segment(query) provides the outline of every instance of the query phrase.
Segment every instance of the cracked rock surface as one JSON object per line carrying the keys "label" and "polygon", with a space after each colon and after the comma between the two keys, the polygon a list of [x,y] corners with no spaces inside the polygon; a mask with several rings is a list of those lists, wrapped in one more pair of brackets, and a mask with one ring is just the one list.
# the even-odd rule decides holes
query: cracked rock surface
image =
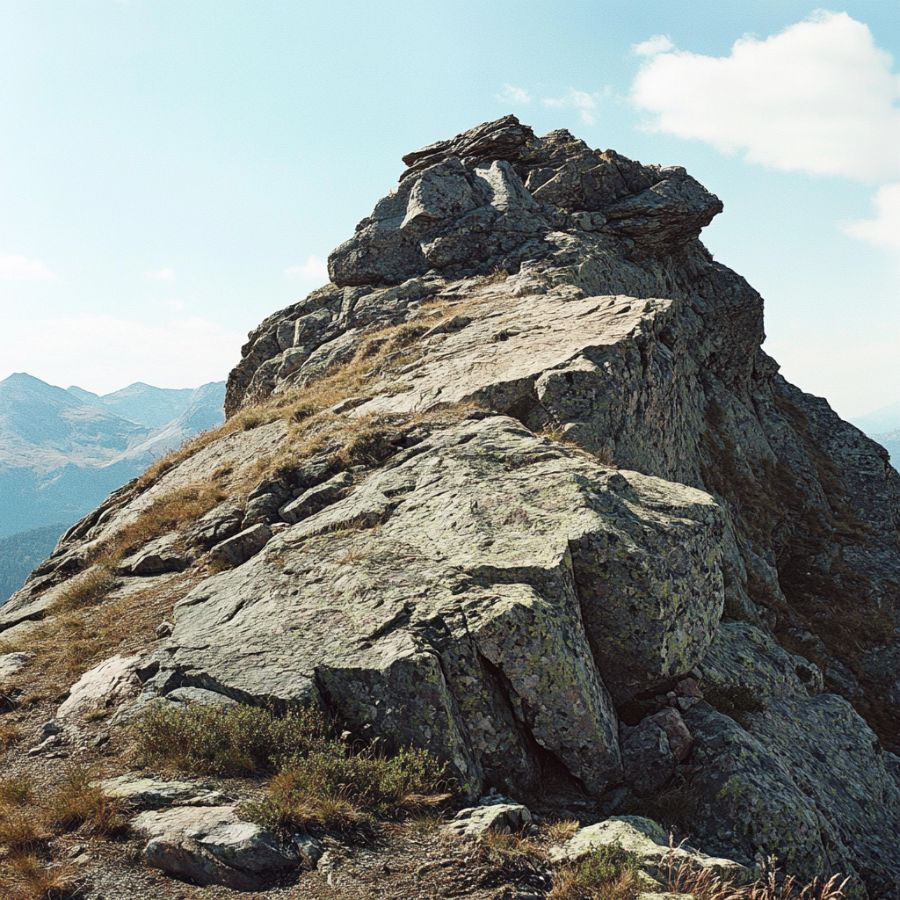
{"label": "cracked rock surface", "polygon": [[[512,116],[407,154],[400,182],[329,258],[330,283],[264,321],[251,335],[229,380],[227,409],[232,418],[284,401],[355,359],[367,336],[406,326],[410,336],[383,389],[340,397],[328,415],[352,428],[403,417],[424,423],[383,439],[365,465],[341,462],[338,448],[320,447],[251,480],[242,496],[224,497],[187,528],[169,532],[119,576],[116,596],[170,566],[162,549],[191,562],[173,624],[141,658],[141,703],[160,695],[182,702],[316,703],[340,715],[358,736],[429,748],[448,761],[470,797],[494,787],[523,800],[557,783],[595,799],[607,812],[668,799],[702,850],[750,866],[759,854],[780,854],[801,878],[841,871],[855,878],[857,897],[897,897],[900,800],[895,752],[899,749],[900,478],[883,450],[817,399],[789,384],[763,350],[763,299],[744,279],[711,258],[698,237],[722,203],[680,168],[642,165],[558,131],[539,137]],[[53,556],[0,612],[0,634],[33,627],[94,555],[167,495],[296,451],[298,422],[278,419],[234,430],[207,441],[148,486],[129,485],[68,532]],[[458,417],[428,424],[428,414],[451,405]]]}

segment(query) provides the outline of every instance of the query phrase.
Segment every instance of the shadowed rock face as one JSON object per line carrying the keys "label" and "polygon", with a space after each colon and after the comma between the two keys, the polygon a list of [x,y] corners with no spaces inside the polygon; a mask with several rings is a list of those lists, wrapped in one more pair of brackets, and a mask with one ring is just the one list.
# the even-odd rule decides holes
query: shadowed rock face
{"label": "shadowed rock face", "polygon": [[[605,809],[649,813],[666,799],[707,851],[751,861],[756,853],[777,853],[802,876],[839,870],[859,877],[872,897],[894,896],[898,867],[890,849],[900,829],[896,758],[881,747],[898,748],[900,711],[896,630],[900,577],[900,481],[883,451],[818,400],[789,385],[763,351],[762,299],[743,279],[712,259],[697,237],[722,204],[681,169],[641,165],[557,131],[541,138],[510,116],[408,155],[399,185],[329,258],[332,283],[266,320],[251,336],[228,383],[230,415],[264,401],[278,401],[354,358],[366,336],[392,325],[409,328],[404,353],[394,353],[389,382],[343,401],[333,414],[347,423],[411,422],[380,437],[376,458],[352,466],[321,446],[207,515],[182,536],[194,558],[223,558],[222,543],[260,536],[229,571],[198,579],[177,607],[173,632],[147,654],[142,699],[188,690],[260,703],[320,703],[337,712],[360,734],[427,747],[447,758],[471,793],[493,785],[523,797],[558,782],[599,798]],[[242,473],[294,446],[293,427],[281,421],[222,436],[170,470],[149,491],[125,490],[68,534],[55,556],[0,615],[0,630],[45,614],[58,583],[158,497],[222,471]],[[427,418],[431,411],[464,405],[454,418]]]}

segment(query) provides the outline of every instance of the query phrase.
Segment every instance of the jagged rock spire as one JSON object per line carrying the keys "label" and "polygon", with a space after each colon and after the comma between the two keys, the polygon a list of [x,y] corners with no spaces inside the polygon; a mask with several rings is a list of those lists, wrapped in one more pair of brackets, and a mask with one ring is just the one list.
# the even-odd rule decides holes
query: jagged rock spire
{"label": "jagged rock spire", "polygon": [[586,232],[633,241],[635,252],[662,256],[697,238],[701,229],[723,208],[721,202],[680,167],[643,166],[611,151],[595,151],[563,129],[540,138],[513,116],[507,116],[403,156],[407,168],[397,188],[377,204],[372,214],[358,225],[354,236],[330,254],[329,275],[337,286],[396,284],[431,271],[454,277],[500,269],[516,271],[522,263],[547,257],[557,249],[552,232]]}

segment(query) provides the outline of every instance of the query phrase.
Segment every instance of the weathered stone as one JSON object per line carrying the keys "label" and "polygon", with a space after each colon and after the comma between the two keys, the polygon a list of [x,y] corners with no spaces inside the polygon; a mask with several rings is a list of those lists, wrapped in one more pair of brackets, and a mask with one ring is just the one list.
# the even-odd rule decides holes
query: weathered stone
{"label": "weathered stone", "polygon": [[145,545],[139,550],[124,560],[118,567],[120,573],[133,576],[148,576],[181,571],[190,564],[191,558],[179,545],[178,535],[166,535]]}
{"label": "weathered stone", "polygon": [[70,688],[69,695],[57,709],[57,719],[70,719],[77,718],[99,707],[113,707],[136,695],[141,687],[136,673],[142,659],[138,655],[127,657],[116,655],[102,662],[88,671]]}
{"label": "weathered stone", "polygon": [[157,809],[176,804],[184,806],[222,806],[228,799],[220,792],[200,783],[185,781],[171,781],[128,774],[104,780],[99,784],[107,796],[125,801],[131,806],[140,809]]}
{"label": "weathered stone", "polygon": [[261,551],[272,537],[271,529],[266,524],[256,524],[214,546],[210,551],[211,558],[232,566],[239,566]]}
{"label": "weathered stone", "polygon": [[279,514],[286,522],[294,524],[320,511],[345,496],[353,482],[352,476],[347,472],[341,472],[318,486],[312,487],[305,491],[301,495],[284,506],[279,510]]}
{"label": "weathered stone", "polygon": [[[491,417],[440,430],[361,482],[352,494],[273,539],[269,551],[238,569],[205,581],[176,608],[176,628],[161,661],[160,683],[177,683],[180,670],[226,687],[236,695],[291,702],[326,699],[357,732],[425,746],[450,759],[463,783],[476,792],[486,780],[521,794],[536,785],[537,763],[521,729],[592,790],[599,790],[619,769],[615,717],[595,663],[576,590],[581,570],[570,549],[594,537],[595,561],[638,540],[657,547],[657,554],[696,554],[698,570],[714,561],[720,530],[715,506],[700,492],[631,473],[609,480],[607,470],[571,450],[542,441],[508,418]],[[618,591],[611,581],[603,602],[610,611],[622,603],[633,623],[657,621],[656,598]],[[681,620],[672,640],[682,640],[693,625]],[[647,555],[634,557],[635,573],[646,569]],[[666,666],[655,663],[647,679],[660,678]],[[714,594],[708,598],[714,616],[722,598]],[[701,618],[696,645],[700,650],[706,626]]]}
{"label": "weathered stone", "polygon": [[532,823],[531,812],[524,805],[509,803],[492,803],[492,804],[462,809],[445,828],[447,832],[460,837],[479,839],[489,832],[508,834],[521,831]]}
{"label": "weathered stone", "polygon": [[655,793],[672,778],[675,772],[676,760],[670,748],[665,730],[658,724],[648,718],[641,721],[622,741],[622,751],[625,780],[639,796],[648,796]]}
{"label": "weathered stone", "polygon": [[555,862],[577,862],[602,847],[617,846],[638,856],[640,867],[655,879],[664,873],[666,861],[671,859],[676,867],[683,862],[711,872],[718,877],[730,879],[739,884],[746,883],[755,879],[755,871],[729,859],[711,857],[683,845],[670,846],[666,834],[658,824],[645,818],[630,816],[619,816],[582,828],[562,846],[551,851],[551,859]]}
{"label": "weathered stone", "polygon": [[244,513],[241,507],[235,503],[228,502],[221,504],[199,519],[194,526],[190,528],[185,536],[186,544],[205,550],[237,534],[241,529],[244,517]]}
{"label": "weathered stone", "polygon": [[284,848],[273,835],[256,825],[239,819],[233,806],[212,807],[174,807],[168,810],[143,812],[131,821],[133,831],[149,839],[142,853],[146,864],[169,874],[202,886],[218,884],[238,890],[260,890],[280,874],[298,867],[297,853]]}
{"label": "weathered stone", "polygon": [[669,708],[660,711],[650,716],[649,720],[663,729],[667,738],[668,745],[676,761],[680,763],[686,759],[692,746],[692,737],[681,715],[675,709]]}
{"label": "weathered stone", "polygon": [[34,655],[26,651],[17,651],[0,654],[0,686],[5,681],[9,680],[23,668]]}

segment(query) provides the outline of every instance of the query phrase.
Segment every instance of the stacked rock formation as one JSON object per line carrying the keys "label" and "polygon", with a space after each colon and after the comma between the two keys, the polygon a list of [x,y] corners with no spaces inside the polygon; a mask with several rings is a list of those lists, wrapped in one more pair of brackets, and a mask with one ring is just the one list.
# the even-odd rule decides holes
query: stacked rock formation
{"label": "stacked rock formation", "polygon": [[[563,130],[539,137],[511,116],[409,154],[399,184],[329,258],[330,284],[268,319],[252,334],[229,381],[227,411],[233,417],[281,403],[356,360],[367,337],[406,327],[409,340],[386,385],[339,400],[330,414],[354,427],[388,422],[367,454],[351,459],[318,445],[254,483],[246,497],[225,500],[180,538],[179,570],[210,553],[232,568],[195,578],[176,609],[174,627],[143,660],[141,699],[191,690],[257,703],[317,703],[337,713],[355,733],[430,748],[450,762],[460,783],[473,795],[491,786],[523,799],[559,784],[597,799],[600,809],[649,813],[667,797],[704,851],[748,862],[772,852],[800,876],[838,871],[858,877],[873,897],[895,896],[900,826],[900,651],[896,640],[900,594],[900,480],[883,449],[778,374],[778,365],[763,352],[763,301],[745,280],[711,258],[698,236],[723,205],[681,168],[648,166],[590,148]],[[247,471],[298,441],[290,423],[277,419],[212,440],[147,486],[131,486],[70,532],[54,556],[0,614],[0,627],[10,629],[44,614],[60,584],[161,496],[224,471]]]}

